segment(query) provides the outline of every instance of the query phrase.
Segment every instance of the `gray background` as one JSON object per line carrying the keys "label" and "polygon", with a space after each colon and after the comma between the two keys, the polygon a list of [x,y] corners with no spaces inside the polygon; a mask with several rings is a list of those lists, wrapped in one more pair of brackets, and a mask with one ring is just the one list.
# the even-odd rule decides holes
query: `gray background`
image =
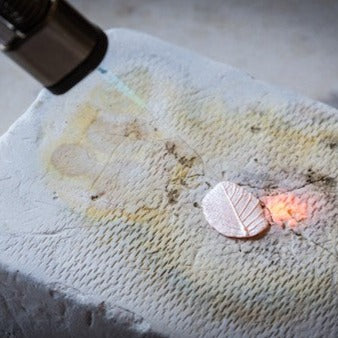
{"label": "gray background", "polygon": [[[126,27],[146,32],[178,45],[189,48],[218,61],[227,63],[244,70],[258,78],[280,86],[287,87],[338,108],[338,0],[305,0],[301,1],[291,0],[228,0],[69,0],[82,12],[105,29],[113,27]],[[42,87],[9,60],[0,54],[0,133],[1,135],[30,104]]]}

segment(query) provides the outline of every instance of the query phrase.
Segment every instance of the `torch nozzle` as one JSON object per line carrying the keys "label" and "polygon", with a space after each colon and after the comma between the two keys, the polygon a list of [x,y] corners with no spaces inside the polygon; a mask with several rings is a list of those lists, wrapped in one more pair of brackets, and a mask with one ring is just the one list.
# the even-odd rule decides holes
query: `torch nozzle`
{"label": "torch nozzle", "polygon": [[86,19],[64,0],[0,0],[0,44],[7,55],[31,74],[46,87],[56,94],[61,94],[69,90],[91,71],[96,68],[103,58],[106,52],[108,43],[107,38],[103,31]]}
{"label": "torch nozzle", "polygon": [[51,4],[50,0],[0,0],[0,16],[6,20],[18,30],[26,33],[43,21],[46,15]]}

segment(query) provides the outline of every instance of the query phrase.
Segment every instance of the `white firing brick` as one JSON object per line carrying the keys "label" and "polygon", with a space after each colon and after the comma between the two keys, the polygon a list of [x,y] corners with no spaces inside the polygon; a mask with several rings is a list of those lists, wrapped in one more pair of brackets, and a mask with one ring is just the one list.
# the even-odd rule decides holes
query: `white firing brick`
{"label": "white firing brick", "polygon": [[[118,29],[109,31],[110,49],[100,68],[67,94],[57,97],[43,91],[31,107],[0,140],[0,335],[23,337],[63,336],[90,337],[167,336],[176,337],[293,336],[334,337],[336,332],[336,294],[337,216],[336,201],[338,112],[332,108],[255,80],[249,75],[139,33]],[[307,205],[307,216],[293,229],[274,224],[266,235],[260,239],[244,241],[225,238],[212,229],[204,219],[200,204],[210,187],[223,180],[229,180],[245,187],[259,198],[280,194],[302,200]]]}

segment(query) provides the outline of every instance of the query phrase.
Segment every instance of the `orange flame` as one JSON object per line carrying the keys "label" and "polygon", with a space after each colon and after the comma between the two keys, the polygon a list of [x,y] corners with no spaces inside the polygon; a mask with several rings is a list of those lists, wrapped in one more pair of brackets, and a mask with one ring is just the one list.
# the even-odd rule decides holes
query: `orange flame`
{"label": "orange flame", "polygon": [[265,205],[266,217],[271,219],[272,223],[275,223],[282,226],[296,227],[300,221],[305,220],[308,216],[308,208],[307,203],[303,201],[298,197],[291,193],[286,193],[273,196],[266,196],[262,198],[262,201]]}

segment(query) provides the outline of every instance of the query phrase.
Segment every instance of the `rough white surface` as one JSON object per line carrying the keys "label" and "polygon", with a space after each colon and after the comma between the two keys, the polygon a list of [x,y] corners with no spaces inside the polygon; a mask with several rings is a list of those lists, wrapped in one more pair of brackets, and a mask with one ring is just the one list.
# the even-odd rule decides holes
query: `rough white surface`
{"label": "rough white surface", "polygon": [[[336,300],[337,226],[336,222],[337,136],[337,110],[264,84],[228,66],[216,63],[144,35],[124,30],[113,30],[109,32],[110,50],[100,69],[63,97],[55,97],[43,91],[33,105],[0,141],[0,335],[33,336],[54,332],[56,336],[125,336],[134,334],[150,336],[156,333],[176,337],[291,336],[336,337]],[[208,227],[199,206],[209,187],[222,180],[231,180],[259,196],[293,193],[309,205],[309,217],[292,230],[273,226],[267,236],[255,241],[243,241],[224,238]]]}
{"label": "rough white surface", "polygon": [[[118,27],[126,27],[147,33],[177,45],[185,47],[218,61],[232,65],[250,73],[257,78],[295,90],[305,95],[338,108],[338,64],[337,60],[338,50],[337,38],[338,34],[338,2],[334,0],[309,0],[305,2],[297,0],[211,0],[159,0],[68,0],[84,15],[103,28]],[[36,96],[41,86],[20,68],[0,53],[0,134],[4,133],[8,128],[24,111]],[[13,92],[18,95],[19,100],[13,100]]]}

